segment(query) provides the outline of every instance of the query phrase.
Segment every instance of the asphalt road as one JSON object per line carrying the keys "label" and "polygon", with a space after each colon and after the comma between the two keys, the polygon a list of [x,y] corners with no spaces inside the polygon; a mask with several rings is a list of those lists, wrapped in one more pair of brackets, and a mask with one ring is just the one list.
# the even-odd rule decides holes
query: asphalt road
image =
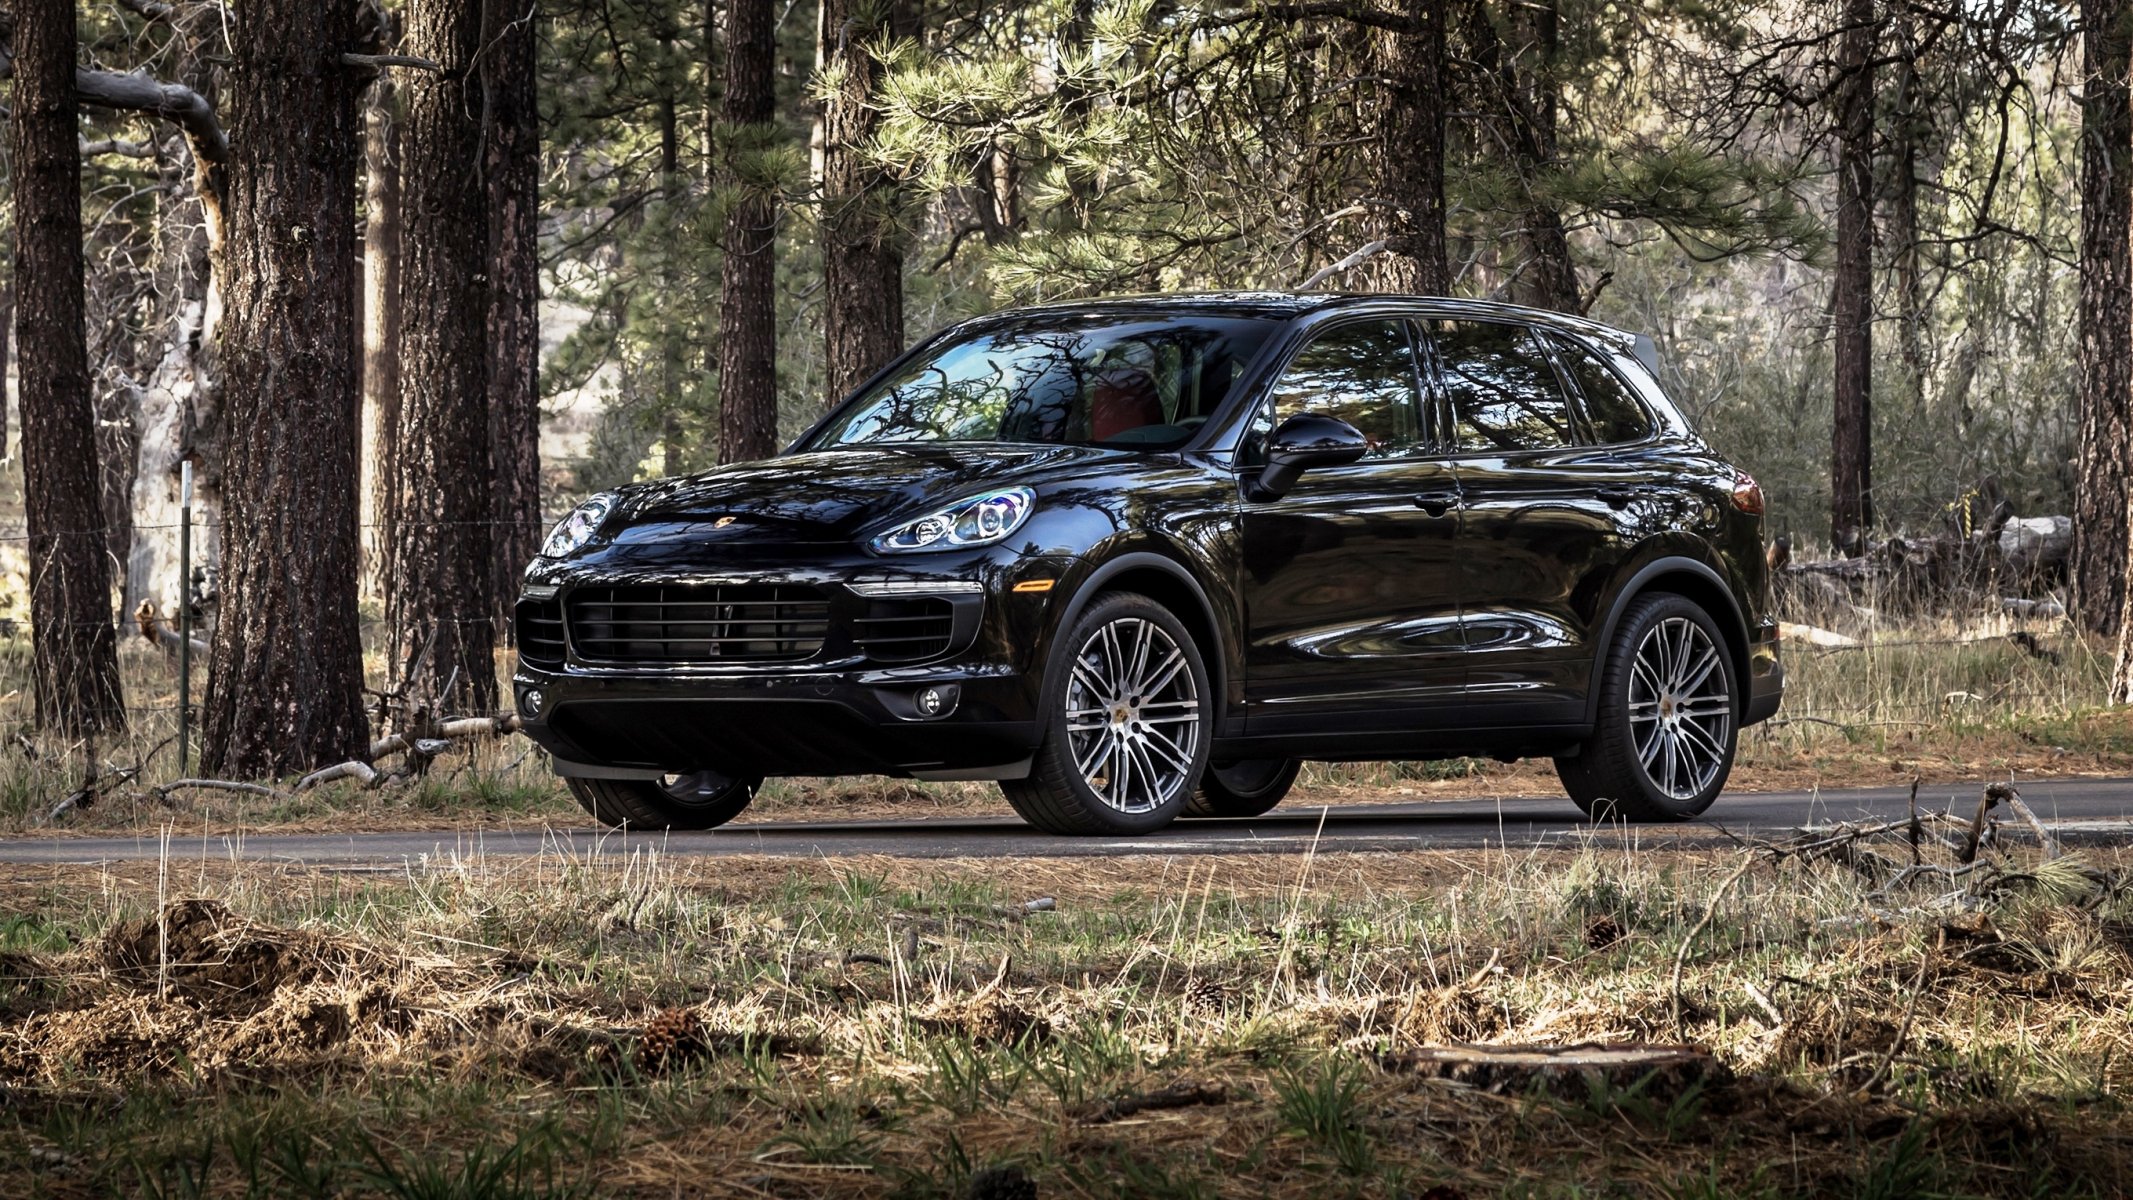
{"label": "asphalt road", "polygon": [[[881,854],[914,858],[1297,852],[1315,844],[1323,852],[1574,845],[1587,838],[1628,839],[1641,845],[1722,842],[1730,835],[1768,834],[1832,822],[1901,816],[1906,812],[1907,787],[1822,792],[1740,793],[1724,795],[1701,821],[1680,825],[1595,828],[1563,797],[1284,809],[1254,820],[1182,821],[1157,834],[1135,839],[1076,839],[1039,834],[1011,818],[927,818],[885,821],[744,824],[701,833],[623,834],[590,827],[456,833],[433,831],[271,836],[173,835],[166,853],[175,861],[233,857],[312,864],[389,863],[496,855],[623,856],[646,846],[677,856],[761,855],[811,857]],[[2068,842],[2133,843],[2133,778],[2022,782],[2022,796]],[[84,863],[157,858],[166,851],[157,837],[0,840],[0,863]],[[1922,788],[1921,808],[1951,808],[1966,817],[1974,811],[1979,788],[1965,785]]]}

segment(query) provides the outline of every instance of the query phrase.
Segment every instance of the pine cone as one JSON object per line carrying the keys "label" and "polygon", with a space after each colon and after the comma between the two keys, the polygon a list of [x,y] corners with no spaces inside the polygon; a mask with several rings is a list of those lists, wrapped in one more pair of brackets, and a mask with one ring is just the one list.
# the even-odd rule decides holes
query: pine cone
{"label": "pine cone", "polygon": [[1603,950],[1613,945],[1625,936],[1625,931],[1619,922],[1611,915],[1601,914],[1594,917],[1587,923],[1584,933],[1586,944],[1593,950]]}
{"label": "pine cone", "polygon": [[649,1074],[678,1068],[707,1053],[708,1048],[702,1023],[693,1009],[665,1009],[654,1016],[647,1024],[640,1038],[638,1049],[639,1066]]}
{"label": "pine cone", "polygon": [[1204,1019],[1221,1016],[1225,1011],[1228,999],[1228,989],[1217,980],[1195,978],[1188,982],[1184,991],[1183,1006],[1187,1015]]}

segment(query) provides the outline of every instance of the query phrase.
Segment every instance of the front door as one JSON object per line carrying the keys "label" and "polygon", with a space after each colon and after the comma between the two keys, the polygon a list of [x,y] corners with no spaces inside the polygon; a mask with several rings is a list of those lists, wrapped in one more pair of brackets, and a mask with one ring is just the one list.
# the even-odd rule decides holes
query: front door
{"label": "front door", "polygon": [[[1364,432],[1371,450],[1355,464],[1306,472],[1285,497],[1243,502],[1240,588],[1245,608],[1247,729],[1253,736],[1337,731],[1364,734],[1427,727],[1431,714],[1456,701],[1464,674],[1455,546],[1461,505],[1451,463],[1430,453],[1409,325],[1395,318],[1341,324],[1314,336],[1277,381],[1258,426],[1260,437],[1288,416],[1309,411],[1338,418]],[[1257,469],[1249,452],[1245,470]]]}

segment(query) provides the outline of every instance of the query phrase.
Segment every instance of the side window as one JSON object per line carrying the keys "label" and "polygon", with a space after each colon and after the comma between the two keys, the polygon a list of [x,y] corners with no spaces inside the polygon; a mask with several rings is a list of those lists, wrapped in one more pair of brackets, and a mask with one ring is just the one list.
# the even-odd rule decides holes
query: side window
{"label": "side window", "polygon": [[1406,323],[1386,321],[1341,326],[1322,334],[1301,350],[1272,389],[1271,399],[1276,422],[1301,413],[1314,413],[1345,420],[1366,436],[1372,458],[1413,446],[1419,439],[1420,398]]}
{"label": "side window", "polygon": [[1429,323],[1437,354],[1439,373],[1453,417],[1455,450],[1477,453],[1567,446],[1576,441],[1569,404],[1543,343],[1527,327],[1497,322],[1439,319]]}
{"label": "side window", "polygon": [[1606,445],[1638,441],[1650,435],[1653,425],[1651,417],[1627,382],[1588,346],[1574,338],[1555,335],[1559,356],[1582,396],[1585,420],[1596,443]]}

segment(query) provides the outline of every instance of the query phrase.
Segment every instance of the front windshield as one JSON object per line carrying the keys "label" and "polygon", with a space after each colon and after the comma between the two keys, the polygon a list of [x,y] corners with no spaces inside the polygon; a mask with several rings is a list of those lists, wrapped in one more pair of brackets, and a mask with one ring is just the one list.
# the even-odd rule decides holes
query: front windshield
{"label": "front windshield", "polygon": [[1275,324],[1264,320],[1112,314],[1036,313],[997,322],[928,348],[846,404],[811,440],[811,449],[898,442],[1004,442],[1101,445],[1158,449],[1180,445],[1215,412]]}

